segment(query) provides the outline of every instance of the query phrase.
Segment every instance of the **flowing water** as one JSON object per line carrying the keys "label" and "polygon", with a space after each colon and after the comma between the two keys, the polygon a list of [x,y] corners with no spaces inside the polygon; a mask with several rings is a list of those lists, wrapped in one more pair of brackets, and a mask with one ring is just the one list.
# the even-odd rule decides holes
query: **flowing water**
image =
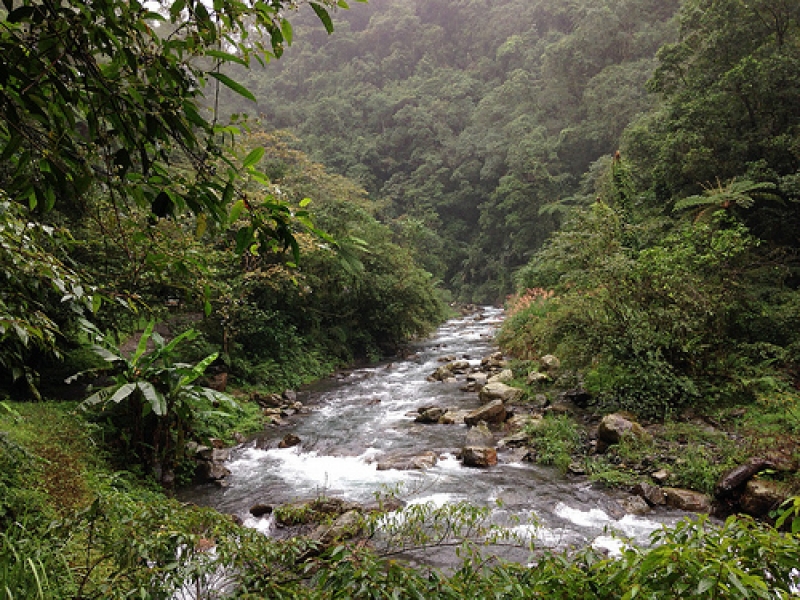
{"label": "flowing water", "polygon": [[[417,425],[410,414],[422,406],[473,408],[480,406],[477,393],[459,390],[463,383],[430,382],[426,379],[440,364],[440,357],[453,355],[479,366],[481,358],[493,352],[492,333],[503,317],[500,309],[486,308],[479,314],[448,321],[431,337],[412,348],[415,353],[408,359],[357,369],[318,384],[302,392],[299,399],[312,410],[307,414],[294,416],[289,426],[268,430],[262,438],[236,450],[228,467],[232,471],[229,488],[207,486],[190,490],[183,498],[241,516],[247,525],[270,533],[274,526],[270,517],[257,519],[249,515],[249,508],[258,502],[275,505],[324,495],[359,502],[370,502],[381,487],[403,485],[403,499],[413,503],[431,502],[437,505],[465,500],[476,505],[503,506],[497,512],[526,521],[535,517],[538,526],[520,526],[520,532],[532,537],[537,546],[561,547],[590,544],[615,550],[621,544],[611,536],[612,532],[645,544],[651,532],[686,515],[682,512],[662,510],[645,516],[620,515],[614,496],[593,486],[583,478],[566,478],[553,469],[519,461],[499,453],[500,465],[487,469],[463,468],[454,455],[464,445],[465,425]],[[424,471],[377,470],[377,462],[396,453],[420,453],[432,450],[441,457],[437,465]],[[300,437],[302,445],[278,450],[278,441],[290,431]]]}

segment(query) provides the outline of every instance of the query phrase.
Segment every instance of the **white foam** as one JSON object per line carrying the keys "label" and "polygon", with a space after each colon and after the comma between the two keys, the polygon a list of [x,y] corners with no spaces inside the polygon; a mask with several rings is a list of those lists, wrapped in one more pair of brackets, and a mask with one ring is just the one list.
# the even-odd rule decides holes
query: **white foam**
{"label": "white foam", "polygon": [[608,514],[599,509],[591,509],[587,511],[583,511],[569,507],[563,503],[559,502],[554,510],[556,515],[582,527],[596,527],[601,528],[611,523],[613,520]]}
{"label": "white foam", "polygon": [[619,557],[628,547],[623,541],[618,538],[611,536],[599,536],[592,541],[592,547],[596,549],[606,549],[611,557]]}

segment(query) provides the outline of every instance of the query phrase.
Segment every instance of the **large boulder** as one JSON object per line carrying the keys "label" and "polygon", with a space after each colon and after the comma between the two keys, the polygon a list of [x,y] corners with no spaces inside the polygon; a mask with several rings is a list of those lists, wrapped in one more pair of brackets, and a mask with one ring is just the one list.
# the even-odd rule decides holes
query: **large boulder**
{"label": "large boulder", "polygon": [[501,400],[504,403],[509,403],[517,401],[521,399],[524,393],[522,390],[507,385],[501,382],[489,383],[483,387],[479,393],[479,397],[481,401],[487,403],[497,399]]}
{"label": "large boulder", "polygon": [[711,506],[710,498],[705,494],[695,491],[678,488],[665,487],[667,488],[661,488],[666,498],[666,504],[671,507],[686,511],[698,513],[706,513],[710,512]]}
{"label": "large boulder", "polygon": [[645,439],[648,435],[642,426],[628,417],[620,413],[613,413],[603,417],[598,427],[598,438],[608,444],[615,444],[619,443],[623,436],[630,435],[640,439]]}
{"label": "large boulder", "polygon": [[465,425],[472,427],[483,421],[490,424],[498,424],[504,422],[506,418],[506,410],[503,401],[499,399],[495,399],[468,414],[464,418]]}
{"label": "large boulder", "polygon": [[462,461],[464,466],[483,468],[496,465],[497,463],[497,453],[494,448],[486,447],[465,446],[462,451]]}
{"label": "large boulder", "polygon": [[774,481],[758,479],[751,479],[747,483],[740,499],[739,504],[742,511],[756,517],[763,517],[769,514],[773,510],[777,509],[786,499],[787,495],[783,487],[778,483]]}

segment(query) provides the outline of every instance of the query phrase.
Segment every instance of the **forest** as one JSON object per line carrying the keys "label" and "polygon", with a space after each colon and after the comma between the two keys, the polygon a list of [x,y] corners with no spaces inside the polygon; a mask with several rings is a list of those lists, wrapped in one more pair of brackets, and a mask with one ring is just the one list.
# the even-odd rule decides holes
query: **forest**
{"label": "forest", "polygon": [[[0,472],[0,598],[19,598],[664,598],[787,598],[797,593],[800,517],[800,7],[796,0],[253,0],[161,0],[157,2],[4,0],[0,9]],[[400,357],[447,319],[475,305],[505,306],[505,320],[496,337],[528,411],[544,396],[549,407],[566,388],[590,398],[573,420],[545,411],[544,428],[523,430],[540,463],[568,471],[577,463],[595,485],[631,487],[662,452],[687,454],[672,466],[674,485],[712,494],[723,473],[747,463],[787,501],[759,519],[735,514],[686,521],[656,535],[653,545],[609,557],[591,547],[533,552],[529,565],[486,561],[475,538],[464,533],[461,568],[441,572],[384,556],[363,539],[329,544],[305,537],[277,540],[235,523],[228,515],[179,503],[173,494],[196,477],[191,447],[235,444],[264,429],[267,412],[258,400],[328,377],[339,369]],[[603,456],[588,453],[587,424],[615,411],[674,435],[676,446],[631,437]],[[488,516],[480,507],[460,506],[445,513],[419,511],[405,535],[420,546],[435,545],[435,523],[444,518],[454,539]],[[562,377],[531,378],[544,356],[558,356]],[[482,543],[511,543],[489,525],[479,526]],[[372,514],[359,527],[374,531],[386,523]],[[228,584],[199,589],[223,571]]]}

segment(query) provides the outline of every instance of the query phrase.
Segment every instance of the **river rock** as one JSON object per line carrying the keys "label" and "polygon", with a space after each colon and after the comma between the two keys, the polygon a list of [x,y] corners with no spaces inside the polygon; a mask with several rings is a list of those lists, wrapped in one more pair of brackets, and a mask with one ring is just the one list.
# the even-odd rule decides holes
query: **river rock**
{"label": "river rock", "polygon": [[265,515],[271,514],[273,511],[273,507],[270,505],[261,503],[257,503],[250,508],[250,514],[255,517],[259,518]]}
{"label": "river rock", "polygon": [[528,443],[529,437],[527,433],[521,431],[517,433],[504,437],[498,442],[498,448],[518,448],[524,446]]}
{"label": "river rock", "polygon": [[608,444],[618,444],[624,435],[632,435],[640,439],[645,439],[648,435],[642,426],[621,413],[613,413],[603,417],[598,427],[598,438]]}
{"label": "river rock", "polygon": [[662,485],[668,481],[671,477],[671,473],[665,469],[660,469],[652,473],[651,472],[651,477],[657,484]]}
{"label": "river rock", "polygon": [[223,480],[231,474],[230,470],[220,463],[204,461],[198,464],[197,477],[200,482],[218,482]]}
{"label": "river rock", "polygon": [[415,418],[415,422],[426,424],[432,424],[439,423],[440,419],[445,415],[447,411],[445,408],[437,407],[425,407],[419,409],[419,413]]}
{"label": "river rock", "polygon": [[494,437],[492,433],[488,428],[485,422],[481,422],[467,430],[464,446],[485,447],[494,447]]}
{"label": "river rock", "polygon": [[467,446],[462,449],[462,459],[464,466],[482,468],[497,465],[497,453],[495,448]]}
{"label": "river rock", "polygon": [[435,381],[447,381],[448,379],[452,379],[453,375],[447,365],[443,365],[435,370],[429,377],[430,380]]}
{"label": "river rock", "polygon": [[498,399],[504,403],[508,403],[520,400],[524,393],[522,390],[507,385],[501,382],[489,383],[481,389],[479,396],[480,400],[486,403]]}
{"label": "river rock", "polygon": [[501,352],[496,352],[491,355],[482,359],[481,365],[484,369],[489,371],[496,370],[498,371],[503,369],[506,367],[506,363]]}
{"label": "river rock", "polygon": [[363,518],[358,510],[350,510],[339,516],[331,525],[322,525],[318,527],[312,533],[310,537],[314,540],[326,545],[345,539],[351,539],[357,536],[363,531],[364,525]]}
{"label": "river rock", "polygon": [[297,391],[287,389],[283,392],[282,396],[285,401],[289,404],[294,404],[297,400]]}
{"label": "river rock", "polygon": [[511,433],[519,431],[524,428],[529,421],[533,418],[535,418],[530,415],[526,414],[520,414],[508,417],[505,424],[505,430]]}
{"label": "river rock", "polygon": [[377,467],[378,471],[395,469],[398,470],[420,470],[429,468],[435,466],[438,460],[437,456],[434,452],[429,451],[414,455],[407,454],[391,456],[383,460],[378,462]]}
{"label": "river rock", "polygon": [[488,383],[488,374],[481,372],[476,372],[468,375],[466,380],[470,383],[474,383],[478,388],[482,387]]}
{"label": "river rock", "polygon": [[543,372],[552,373],[560,368],[560,360],[553,355],[544,355],[539,360],[540,367]]}
{"label": "river rock", "polygon": [[447,365],[447,367],[451,373],[460,374],[466,373],[470,370],[471,366],[469,361],[463,360],[455,361]]}
{"label": "river rock", "polygon": [[658,506],[666,504],[666,496],[660,487],[643,482],[635,485],[632,489],[632,493],[644,499],[650,506]]}
{"label": "river rock", "polygon": [[440,417],[439,422],[441,424],[456,424],[461,425],[465,424],[465,419],[466,415],[470,414],[471,410],[462,410],[448,409],[446,413]]}
{"label": "river rock", "polygon": [[464,419],[466,425],[472,427],[483,421],[490,424],[495,424],[502,423],[506,417],[506,410],[502,399],[495,399],[466,415]]}
{"label": "river rock", "polygon": [[641,515],[649,513],[651,509],[649,503],[643,498],[637,495],[635,495],[621,500],[619,503],[626,514]]}
{"label": "river rock", "polygon": [[278,408],[284,404],[284,400],[281,395],[273,393],[274,394],[262,394],[255,392],[250,395],[250,400],[256,403],[263,408],[267,409],[272,408]]}
{"label": "river rock", "polygon": [[528,386],[542,385],[547,383],[551,381],[551,378],[548,374],[536,371],[532,371],[528,373],[526,382]]}
{"label": "river rock", "polygon": [[289,433],[282,439],[277,448],[283,449],[293,447],[299,445],[301,442],[300,438],[295,434]]}
{"label": "river rock", "polygon": [[506,383],[513,380],[514,377],[512,369],[504,369],[499,373],[489,378],[488,379],[487,383]]}
{"label": "river rock", "polygon": [[769,514],[769,512],[776,509],[786,500],[787,496],[783,487],[775,481],[759,479],[752,479],[747,482],[739,502],[742,511],[756,517],[763,517]]}
{"label": "river rock", "polygon": [[695,491],[677,488],[668,488],[662,488],[666,498],[666,504],[671,507],[686,511],[698,513],[708,513],[711,508],[710,498],[705,494]]}
{"label": "river rock", "polygon": [[568,402],[580,408],[585,408],[590,403],[592,398],[591,394],[581,388],[574,388],[576,389],[567,390],[560,393],[557,399],[557,402]]}
{"label": "river rock", "polygon": [[715,487],[714,493],[717,498],[725,498],[730,496],[738,490],[740,491],[751,478],[759,472],[764,469],[772,466],[772,462],[764,458],[755,457],[742,464],[732,469],[721,476]]}

